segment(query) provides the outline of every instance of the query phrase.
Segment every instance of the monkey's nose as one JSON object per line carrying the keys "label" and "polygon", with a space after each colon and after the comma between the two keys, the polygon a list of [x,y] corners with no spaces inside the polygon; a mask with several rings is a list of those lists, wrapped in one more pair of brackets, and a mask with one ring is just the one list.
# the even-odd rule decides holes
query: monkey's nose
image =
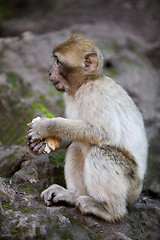
{"label": "monkey's nose", "polygon": [[52,67],[50,67],[48,71],[48,75],[51,76],[52,72]]}

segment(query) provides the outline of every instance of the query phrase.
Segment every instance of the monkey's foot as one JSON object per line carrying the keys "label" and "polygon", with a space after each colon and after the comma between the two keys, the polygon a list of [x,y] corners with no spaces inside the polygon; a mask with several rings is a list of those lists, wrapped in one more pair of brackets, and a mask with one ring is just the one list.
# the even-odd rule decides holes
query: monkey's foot
{"label": "monkey's foot", "polygon": [[63,201],[69,203],[71,205],[75,205],[75,200],[76,196],[75,193],[71,192],[70,192],[66,189],[56,184],[52,185],[41,193],[41,197],[44,201],[46,205],[46,206],[50,206],[54,203],[56,203],[60,201]]}
{"label": "monkey's foot", "polygon": [[92,214],[103,219],[108,222],[111,222],[119,219],[121,218],[113,215],[115,214],[111,214],[111,213],[108,208],[107,210],[107,206],[104,202],[102,203],[95,200],[92,197],[88,196],[79,196],[77,199],[76,205],[83,214]]}
{"label": "monkey's foot", "polygon": [[98,213],[100,211],[104,212],[105,210],[105,209],[102,205],[102,204],[94,200],[92,197],[88,196],[79,196],[77,200],[76,205],[83,214],[91,213],[97,215],[96,213],[98,209]]}

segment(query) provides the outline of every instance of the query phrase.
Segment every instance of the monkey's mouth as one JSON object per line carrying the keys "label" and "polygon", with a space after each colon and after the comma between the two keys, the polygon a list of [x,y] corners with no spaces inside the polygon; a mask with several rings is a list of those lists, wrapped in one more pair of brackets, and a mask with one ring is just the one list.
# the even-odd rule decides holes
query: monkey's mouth
{"label": "monkey's mouth", "polygon": [[61,81],[55,81],[53,84],[57,91],[61,91],[64,92],[65,90],[63,84],[62,85]]}
{"label": "monkey's mouth", "polygon": [[55,86],[59,84],[59,81],[57,81],[52,84]]}

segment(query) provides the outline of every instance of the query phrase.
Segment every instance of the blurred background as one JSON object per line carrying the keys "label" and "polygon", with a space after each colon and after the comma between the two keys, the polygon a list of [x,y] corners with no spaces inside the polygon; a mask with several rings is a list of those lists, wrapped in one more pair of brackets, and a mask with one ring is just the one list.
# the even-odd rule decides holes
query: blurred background
{"label": "blurred background", "polygon": [[137,33],[142,34],[149,40],[154,40],[159,38],[159,17],[160,7],[159,0],[78,0],[80,1],[72,0],[24,0],[0,0],[0,32],[1,36],[16,36],[25,31],[31,31],[38,34],[63,29],[77,23],[82,24],[94,24],[101,21],[108,24],[111,22],[118,25],[121,24],[124,26],[132,27]]}
{"label": "blurred background", "polygon": [[44,115],[48,117],[59,116],[64,116],[64,105],[62,94],[58,93],[48,81],[48,70],[53,62],[52,55],[52,51],[55,46],[69,37],[71,33],[75,32],[82,33],[96,42],[101,49],[104,55],[104,73],[113,78],[127,90],[138,106],[143,115],[145,122],[149,141],[158,135],[160,123],[160,91],[159,87],[160,79],[160,70],[159,66],[160,62],[160,2],[156,0],[85,0],[66,0],[68,1],[60,0],[0,0],[0,110],[0,142],[1,148],[12,145],[25,145],[24,139],[27,129],[27,123],[34,117],[38,115]]}
{"label": "blurred background", "polygon": [[26,133],[27,128],[26,124],[35,116],[40,115],[44,115],[48,117],[64,115],[64,102],[61,94],[56,92],[52,85],[48,82],[48,70],[53,62],[52,55],[52,51],[55,46],[69,37],[72,32],[76,32],[84,34],[93,40],[97,42],[103,53],[105,61],[104,66],[104,73],[113,78],[125,88],[133,98],[140,109],[145,120],[147,130],[148,138],[151,139],[159,132],[160,104],[159,97],[160,93],[159,86],[160,79],[159,75],[160,53],[160,2],[156,0],[84,0],[44,0],[0,0],[0,110],[0,142],[1,146],[6,146],[18,144],[25,144],[24,138]]}
{"label": "blurred background", "polygon": [[[145,123],[149,144],[148,168],[144,185],[144,191],[141,198],[133,208],[131,214],[122,225],[117,225],[117,232],[121,231],[133,239],[159,239],[158,223],[159,219],[158,200],[150,197],[149,192],[155,197],[160,197],[160,93],[160,0],[154,0],[26,0],[0,0],[0,174],[11,188],[28,193],[36,193],[37,198],[33,198],[29,195],[25,196],[26,205],[21,214],[28,212],[28,224],[21,220],[19,213],[19,206],[24,205],[23,195],[18,195],[15,204],[7,187],[4,191],[3,181],[0,190],[0,194],[2,202],[3,230],[4,238],[11,239],[12,233],[17,234],[23,229],[17,224],[23,222],[25,229],[39,228],[39,223],[42,219],[50,224],[46,218],[46,213],[41,217],[42,212],[39,208],[39,215],[34,214],[35,220],[29,225],[33,210],[28,210],[28,206],[31,206],[31,199],[34,200],[35,209],[37,209],[37,200],[41,191],[54,182],[64,185],[63,168],[64,153],[55,153],[38,157],[26,155],[27,149],[25,139],[27,128],[27,123],[37,116],[53,117],[58,116],[64,116],[64,103],[62,94],[56,91],[48,79],[48,71],[53,63],[52,50],[60,43],[68,38],[72,32],[80,33],[95,41],[102,51],[104,56],[104,73],[112,78],[126,89],[135,102],[142,113]],[[85,222],[90,232],[82,239],[102,239],[110,233],[115,231],[115,226],[107,228],[105,223],[103,231],[97,230],[101,237],[89,238],[97,223],[89,222],[87,216]],[[78,214],[75,210],[63,210],[64,229],[69,226],[64,221],[65,211],[69,211],[72,216]],[[25,236],[32,240],[36,233],[27,230]],[[79,236],[88,230],[84,227],[78,231]],[[52,232],[55,224],[49,226]],[[129,238],[115,238],[108,239],[131,239]],[[79,239],[77,238],[60,238],[64,239]],[[4,201],[11,196],[7,203]],[[49,239],[40,237],[35,239]],[[59,236],[64,232],[60,230]],[[4,210],[9,209],[9,214]],[[73,234],[72,227],[69,231]],[[16,210],[11,211],[11,207]],[[11,212],[13,217],[11,222]],[[61,225],[63,220],[59,220]],[[81,221],[84,222],[84,216]],[[0,224],[0,233],[2,228]],[[47,226],[43,228],[48,230]]]}

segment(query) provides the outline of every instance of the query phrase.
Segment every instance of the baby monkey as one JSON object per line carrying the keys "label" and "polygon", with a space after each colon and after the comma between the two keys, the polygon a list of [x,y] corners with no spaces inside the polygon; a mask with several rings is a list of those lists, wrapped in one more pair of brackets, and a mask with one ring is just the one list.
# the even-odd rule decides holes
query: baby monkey
{"label": "baby monkey", "polygon": [[132,100],[125,90],[111,79],[103,74],[103,55],[94,42],[81,35],[74,34],[67,40],[54,49],[54,65],[49,72],[49,79],[57,90],[64,92],[64,98],[66,106],[66,118],[59,117],[51,119],[45,118],[38,122],[32,124],[29,129],[27,136],[29,148],[35,153],[42,153],[44,149],[44,140],[50,137],[54,137],[61,140],[61,145],[68,147],[65,160],[65,171],[66,189],[56,184],[52,185],[47,189],[42,192],[41,196],[47,206],[49,206],[60,201],[64,201],[71,205],[76,206],[83,214],[93,214],[107,221],[114,221],[119,220],[127,214],[127,206],[132,204],[140,195],[142,188],[144,176],[146,170],[147,154],[147,140],[143,120],[141,114]]}

